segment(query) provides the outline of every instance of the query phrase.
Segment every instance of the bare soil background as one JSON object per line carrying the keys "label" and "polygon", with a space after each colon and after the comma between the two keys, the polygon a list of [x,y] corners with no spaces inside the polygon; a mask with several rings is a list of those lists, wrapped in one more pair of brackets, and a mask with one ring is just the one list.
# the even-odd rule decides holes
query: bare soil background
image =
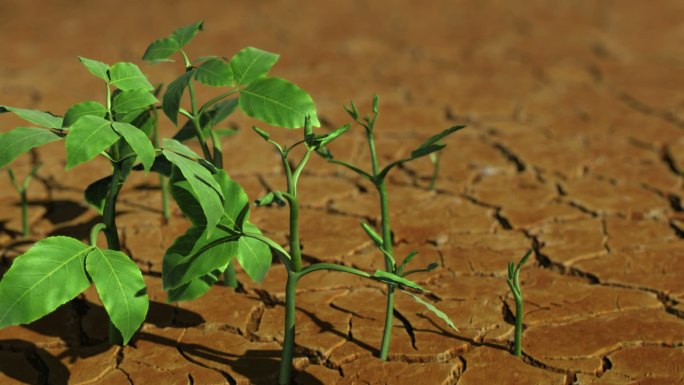
{"label": "bare soil background", "polygon": [[[432,165],[426,160],[410,164],[393,175],[389,191],[398,256],[418,249],[420,265],[439,260],[443,267],[417,278],[461,330],[456,333],[415,303],[399,296],[397,310],[412,323],[415,344],[399,320],[395,326],[389,363],[374,358],[382,334],[383,286],[335,273],[312,275],[301,282],[297,306],[297,384],[544,384],[660,385],[684,383],[684,193],[684,3],[680,1],[305,1],[64,1],[0,0],[0,104],[46,110],[61,115],[73,103],[104,98],[101,82],[83,70],[77,55],[108,62],[139,61],[148,43],[181,25],[205,19],[205,30],[189,46],[191,57],[217,53],[228,57],[249,44],[283,55],[271,74],[288,78],[312,94],[326,130],[349,122],[340,105],[352,99],[368,111],[373,92],[381,96],[378,149],[384,162],[400,157],[433,133],[465,122],[469,127],[449,138],[436,191],[427,190]],[[0,330],[0,384],[273,384],[281,346],[285,273],[275,264],[261,286],[240,275],[243,287],[238,293],[219,285],[198,301],[167,305],[160,278],[162,253],[189,225],[176,208],[169,224],[161,220],[158,178],[135,174],[121,195],[119,224],[125,249],[144,270],[152,302],[148,319],[132,345],[123,348],[106,345],[106,315],[92,290],[34,324]],[[36,162],[44,165],[30,193],[31,240],[19,239],[19,203],[4,173],[0,178],[0,244],[3,270],[34,241],[48,235],[67,234],[84,239],[99,216],[81,198],[84,187],[108,173],[105,162],[86,164],[65,173],[63,142],[19,158],[15,168],[21,176]],[[306,261],[334,261],[370,270],[381,266],[382,258],[357,225],[360,220],[379,220],[377,197],[371,187],[347,172],[315,159],[302,179],[302,240]],[[242,131],[224,142],[227,171],[244,185],[251,199],[284,185],[278,162],[270,147],[249,130],[251,121],[238,114],[229,123]],[[523,360],[511,355],[513,301],[505,282],[506,262],[519,258],[532,245],[537,259],[524,268],[521,276],[526,302]],[[285,210],[254,209],[253,220],[272,237],[284,243],[288,234]],[[362,133],[359,129],[331,147],[336,156],[370,165]],[[183,70],[179,64],[140,65],[153,81],[168,83]],[[270,129],[280,139],[298,140],[302,132]],[[0,127],[5,132],[22,122],[2,115]],[[165,122],[161,132],[170,137],[174,129]]]}

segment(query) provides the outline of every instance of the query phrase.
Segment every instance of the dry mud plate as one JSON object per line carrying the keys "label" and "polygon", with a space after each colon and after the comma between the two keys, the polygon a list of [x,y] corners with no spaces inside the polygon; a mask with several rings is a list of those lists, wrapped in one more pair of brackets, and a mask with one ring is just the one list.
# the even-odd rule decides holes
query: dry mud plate
{"label": "dry mud plate", "polygon": [[[438,261],[442,267],[415,278],[433,293],[431,298],[461,330],[456,333],[424,308],[398,296],[397,311],[413,325],[410,332],[397,318],[389,362],[375,358],[382,332],[385,287],[337,273],[310,274],[301,282],[298,293],[296,384],[420,384],[659,385],[684,383],[684,48],[684,3],[678,0],[650,2],[568,1],[338,1],[334,2],[238,1],[50,2],[0,1],[0,28],[3,38],[0,66],[0,104],[60,112],[79,101],[100,99],[101,83],[84,72],[76,57],[82,55],[107,62],[139,60],[148,43],[183,24],[203,19],[207,29],[190,48],[194,57],[217,53],[229,56],[244,46],[257,46],[283,55],[273,75],[286,77],[312,93],[325,130],[349,122],[340,105],[353,98],[367,111],[373,93],[379,93],[382,103],[377,132],[382,163],[401,157],[434,133],[458,123],[469,127],[449,138],[435,192],[427,189],[432,169],[428,160],[411,164],[394,173],[389,186],[397,255],[419,250],[419,265]],[[106,313],[93,290],[33,324],[0,330],[0,384],[274,384],[281,347],[285,270],[275,263],[261,286],[239,273],[242,288],[236,292],[219,284],[198,301],[168,305],[160,286],[162,252],[189,226],[176,207],[168,224],[161,220],[158,178],[135,174],[121,195],[119,218],[124,249],[143,268],[152,303],[146,322],[129,347],[108,346]],[[337,262],[370,271],[381,268],[382,258],[357,223],[379,220],[376,191],[354,175],[315,159],[301,181],[301,234],[305,261]],[[36,240],[48,235],[68,234],[85,240],[98,215],[83,202],[83,188],[106,173],[107,163],[90,163],[65,172],[64,146],[57,144],[20,158],[14,169],[21,174],[37,163],[44,164],[30,194],[31,240],[20,239],[19,202],[4,172],[0,178],[0,242],[3,271]],[[277,156],[249,128],[252,122],[238,114],[230,122],[242,132],[224,140],[226,169],[244,186],[252,200],[283,185]],[[511,355],[514,303],[505,281],[507,261],[519,258],[531,246],[536,260],[522,268],[521,279],[526,301],[523,360]],[[253,221],[279,243],[287,242],[287,211],[275,208],[253,209]],[[338,158],[369,164],[362,130],[358,128],[332,147]],[[141,66],[154,80],[167,83],[177,75],[177,65]],[[299,140],[300,131],[272,130],[279,139]],[[3,132],[21,123],[4,113],[0,125]],[[161,128],[168,137],[174,129],[168,124]]]}

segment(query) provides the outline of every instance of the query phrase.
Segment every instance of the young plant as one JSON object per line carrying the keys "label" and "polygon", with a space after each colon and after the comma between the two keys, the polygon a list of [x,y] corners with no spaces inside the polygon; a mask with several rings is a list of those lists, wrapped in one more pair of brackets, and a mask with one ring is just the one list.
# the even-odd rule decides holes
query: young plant
{"label": "young plant", "polygon": [[433,171],[428,188],[430,190],[435,190],[436,184],[439,175],[440,167],[440,160],[442,152],[441,150],[434,153],[429,154],[429,158],[433,166]]}
{"label": "young plant", "polygon": [[[93,227],[90,247],[71,237],[49,237],[38,242],[28,251],[16,258],[0,283],[0,328],[7,326],[31,322],[51,312],[83,291],[93,282],[110,317],[109,340],[113,343],[127,343],[144,320],[148,307],[148,300],[142,275],[136,264],[120,250],[120,243],[116,223],[116,202],[121,187],[138,158],[144,169],[149,171],[155,158],[155,149],[148,137],[151,128],[150,109],[157,99],[151,94],[152,86],[134,63],[120,62],[111,66],[95,60],[79,58],[89,72],[104,81],[106,92],[104,104],[94,101],[81,102],[68,109],[63,118],[44,112],[4,106],[0,107],[0,112],[11,112],[38,127],[19,127],[0,136],[0,167],[9,163],[21,154],[46,143],[65,139],[67,170],[102,155],[109,160],[113,174],[94,182],[85,191],[86,200],[103,215],[102,223]],[[107,249],[96,248],[96,237],[101,230],[105,233]]]}
{"label": "young plant", "polygon": [[516,305],[514,341],[514,355],[520,357],[522,354],[522,342],[523,320],[523,297],[519,280],[519,273],[521,268],[526,262],[532,253],[533,249],[529,249],[516,266],[511,260],[508,265],[508,270],[507,283],[513,295]]}
{"label": "young plant", "polygon": [[[393,243],[391,226],[389,214],[389,200],[386,183],[387,174],[395,167],[404,163],[441,151],[446,145],[439,142],[445,137],[465,127],[466,126],[454,126],[432,137],[422,144],[407,157],[390,163],[383,168],[380,168],[375,145],[374,129],[379,115],[379,97],[374,94],[372,108],[373,116],[368,115],[361,117],[353,100],[349,106],[343,106],[353,120],[364,128],[369,148],[371,161],[371,173],[344,161],[335,159],[327,148],[323,148],[317,152],[330,162],[346,167],[373,184],[377,190],[380,202],[381,218],[381,236],[368,223],[361,223],[362,228],[380,250],[385,260],[385,272],[401,277],[405,277],[415,273],[429,271],[437,267],[438,263],[432,263],[424,268],[405,271],[404,269],[416,255],[415,251],[408,254],[397,266],[393,249]],[[391,339],[391,333],[394,310],[394,293],[396,285],[388,282],[386,304],[384,329],[379,356],[383,360],[387,360]],[[436,313],[451,326],[456,329],[442,312]],[[412,297],[421,303],[427,305],[427,303],[412,295]]]}
{"label": "young plant", "polygon": [[18,183],[15,177],[14,172],[11,168],[7,168],[8,175],[12,184],[14,188],[20,196],[21,213],[22,225],[22,236],[27,237],[30,235],[30,230],[28,220],[28,208],[27,193],[28,187],[32,179],[35,175],[41,166],[39,165],[35,165],[31,170],[27,176],[26,176],[21,184]]}
{"label": "young plant", "polygon": [[[229,62],[218,56],[205,56],[191,61],[184,48],[203,28],[203,21],[178,28],[165,38],[159,39],[150,44],[142,58],[152,63],[174,61],[170,58],[179,54],[184,64],[184,73],[169,85],[162,99],[162,110],[174,124],[178,126],[178,114],[184,115],[188,120],[173,138],[181,143],[194,137],[198,140],[205,160],[218,169],[223,169],[223,159],[221,137],[234,134],[236,130],[220,130],[215,128],[219,123],[229,117],[238,107],[249,116],[256,118],[276,126],[290,128],[300,127],[304,114],[314,106],[310,96],[293,84],[284,79],[266,76],[270,69],[277,62],[279,55],[251,47],[246,48],[234,55]],[[196,82],[205,86],[225,89],[226,90],[199,107],[196,92]],[[232,260],[223,272],[225,284],[230,287],[237,288],[238,284]],[[180,107],[186,88],[189,95],[189,108]]]}

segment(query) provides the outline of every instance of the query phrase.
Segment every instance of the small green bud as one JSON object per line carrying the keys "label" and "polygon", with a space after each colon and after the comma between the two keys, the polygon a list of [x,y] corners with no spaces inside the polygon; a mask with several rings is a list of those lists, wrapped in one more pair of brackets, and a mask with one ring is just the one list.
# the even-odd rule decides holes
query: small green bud
{"label": "small green bud", "polygon": [[377,94],[376,93],[373,97],[373,102],[372,109],[373,113],[377,114],[379,109],[379,98]]}

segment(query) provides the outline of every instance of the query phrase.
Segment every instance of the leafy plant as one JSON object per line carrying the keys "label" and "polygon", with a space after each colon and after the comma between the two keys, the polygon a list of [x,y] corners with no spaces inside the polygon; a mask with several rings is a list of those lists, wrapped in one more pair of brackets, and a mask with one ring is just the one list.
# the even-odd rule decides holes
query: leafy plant
{"label": "leafy plant", "polygon": [[19,195],[20,197],[22,227],[22,234],[25,238],[30,235],[30,230],[28,220],[28,205],[27,194],[28,186],[40,167],[40,165],[35,165],[30,171],[21,184],[18,183],[15,177],[14,171],[10,168],[7,169],[8,175],[12,185]]}
{"label": "leafy plant", "polygon": [[[233,135],[236,131],[215,129],[217,125],[231,115],[238,107],[249,116],[279,127],[294,128],[301,127],[305,115],[311,113],[315,124],[318,124],[312,99],[308,94],[295,85],[284,79],[268,76],[269,71],[278,60],[279,55],[251,47],[243,49],[233,56],[229,62],[218,56],[205,56],[191,61],[183,47],[191,41],[204,27],[201,21],[177,29],[168,36],[151,43],[142,58],[153,63],[173,61],[172,57],[177,54],[182,58],[186,71],[169,85],[162,98],[162,110],[174,124],[178,125],[178,115],[184,115],[188,120],[173,138],[181,142],[194,138],[198,140],[205,160],[218,169],[223,169],[223,158],[220,138],[227,135]],[[210,87],[228,88],[226,91],[211,99],[202,106],[198,106],[195,87],[195,82]],[[223,272],[225,284],[234,288],[238,285],[232,260]],[[182,99],[186,89],[189,95],[190,109],[181,107]]]}
{"label": "leafy plant", "polygon": [[[150,83],[135,64],[121,61],[111,66],[95,60],[79,58],[89,72],[104,81],[106,88],[105,105],[95,101],[86,101],[70,107],[62,117],[39,111],[2,106],[0,112],[10,112],[39,127],[19,127],[0,136],[0,167],[5,166],[21,154],[46,143],[65,139],[67,170],[102,155],[110,161],[112,175],[94,182],[85,191],[85,199],[103,215],[102,223],[94,227],[90,248],[70,237],[49,237],[38,242],[27,252],[17,257],[0,283],[0,327],[30,322],[49,313],[78,294],[94,282],[111,320],[109,337],[111,343],[126,343],[144,320],[148,307],[145,285],[137,265],[120,251],[120,243],[116,222],[116,202],[121,187],[138,158],[145,170],[151,169],[155,156],[155,149],[148,137],[154,121],[149,112],[156,101]],[[95,244],[96,236],[101,230],[105,233],[108,249],[97,248]]]}
{"label": "leafy plant", "polygon": [[509,262],[508,267],[507,283],[514,297],[516,305],[514,341],[514,355],[520,357],[522,354],[522,342],[523,320],[523,297],[520,285],[519,276],[520,269],[526,262],[532,253],[533,249],[529,249],[516,266],[514,262]]}
{"label": "leafy plant", "polygon": [[[371,161],[371,173],[341,160],[335,159],[329,149],[322,147],[317,153],[330,162],[345,167],[372,183],[377,190],[380,202],[381,218],[381,236],[368,223],[361,223],[362,228],[368,236],[380,250],[385,260],[385,272],[401,277],[405,277],[415,273],[429,271],[437,267],[438,263],[432,263],[424,268],[405,271],[406,267],[417,254],[415,251],[409,254],[397,265],[393,249],[393,243],[391,226],[389,214],[389,199],[386,182],[387,175],[395,166],[426,156],[430,156],[442,150],[446,145],[440,142],[445,137],[465,127],[466,126],[454,126],[430,138],[411,153],[408,157],[392,162],[380,169],[375,143],[374,130],[379,114],[379,97],[374,94],[372,106],[372,114],[361,117],[354,101],[344,108],[353,120],[364,128],[369,148]],[[382,360],[386,360],[389,352],[391,337],[391,332],[394,309],[394,293],[396,285],[390,281],[387,288],[387,297],[385,315],[385,323],[379,356]],[[428,306],[430,310],[436,313],[455,329],[453,325],[443,313],[436,311]],[[411,296],[423,305],[428,304],[413,295]]]}

